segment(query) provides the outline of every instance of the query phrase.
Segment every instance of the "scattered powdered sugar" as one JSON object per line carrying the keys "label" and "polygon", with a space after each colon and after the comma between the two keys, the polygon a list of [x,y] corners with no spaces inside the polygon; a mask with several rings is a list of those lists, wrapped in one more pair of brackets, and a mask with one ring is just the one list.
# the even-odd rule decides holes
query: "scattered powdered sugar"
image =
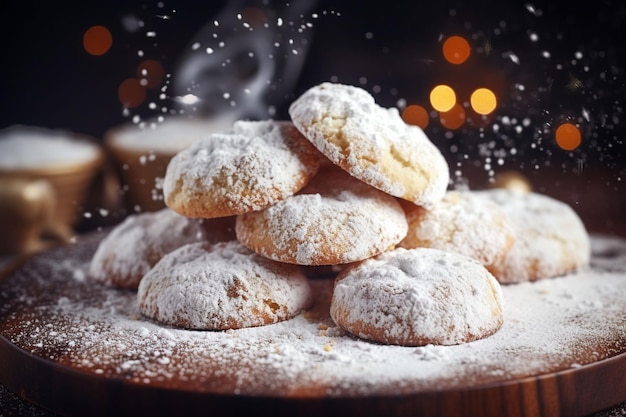
{"label": "scattered powdered sugar", "polygon": [[595,253],[606,268],[594,267],[563,277],[502,287],[504,306],[504,324],[497,333],[483,339],[458,345],[409,347],[376,344],[350,336],[335,325],[328,315],[333,279],[311,279],[316,302],[310,310],[292,319],[266,326],[224,331],[191,331],[159,324],[139,315],[135,291],[115,289],[78,279],[75,270],[85,270],[100,235],[80,238],[80,244],[38,256],[17,272],[0,282],[0,334],[11,343],[39,357],[106,378],[112,378],[135,384],[217,394],[307,397],[386,395],[458,389],[484,384],[504,383],[520,378],[578,367],[626,352],[626,267],[618,262],[626,251],[626,243],[612,244],[610,253]]}
{"label": "scattered powdered sugar", "polygon": [[76,134],[61,130],[56,130],[31,126],[15,125],[0,131],[0,169],[28,169],[51,168],[74,163],[83,163],[97,159],[101,152],[99,146],[86,140],[79,139]]}

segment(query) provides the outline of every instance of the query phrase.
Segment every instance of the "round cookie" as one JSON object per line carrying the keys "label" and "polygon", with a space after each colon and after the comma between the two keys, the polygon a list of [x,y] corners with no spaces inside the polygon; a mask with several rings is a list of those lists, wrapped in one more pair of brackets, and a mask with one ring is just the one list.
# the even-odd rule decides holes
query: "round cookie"
{"label": "round cookie", "polygon": [[501,287],[491,273],[478,261],[456,253],[429,248],[418,248],[412,249],[396,248],[395,250],[383,253],[344,270],[336,277],[330,308],[330,315],[337,325],[358,337],[382,343],[406,346],[441,345],[451,345],[464,343],[484,338],[498,331],[503,322],[503,301]]}
{"label": "round cookie", "polygon": [[165,202],[167,206],[185,216],[208,218],[230,216],[253,210],[258,210],[283,199],[301,189],[318,171],[320,154],[299,132],[290,121],[237,121],[227,133],[214,133],[193,143],[190,147],[176,154],[168,165],[163,184]]}
{"label": "round cookie", "polygon": [[487,269],[504,258],[514,241],[515,235],[512,223],[505,211],[498,205],[481,194],[469,191],[448,191],[443,199],[430,209],[426,209],[408,202],[401,202],[406,214],[409,225],[409,230],[406,237],[397,245],[406,248],[427,247],[460,253],[475,259],[482,263]]}
{"label": "round cookie", "polygon": [[494,188],[478,192],[489,198],[503,208],[512,221],[516,236],[515,242],[504,258],[499,262],[492,266],[491,270],[499,281],[504,284],[524,282],[565,275],[588,265],[591,257],[591,249],[589,236],[582,221],[570,206],[549,196],[533,192],[526,192],[514,189]]}
{"label": "round cookie", "polygon": [[100,242],[89,264],[88,274],[93,280],[108,285],[122,288],[137,289],[139,282],[143,277],[164,255],[181,246],[189,243],[201,241],[215,242],[235,240],[234,225],[235,216],[216,219],[192,219],[184,217],[166,208],[155,212],[146,212],[129,216],[111,230]]}
{"label": "round cookie", "polygon": [[449,180],[449,168],[445,158],[419,127],[407,124],[403,121],[397,109],[379,107],[369,93],[358,87],[332,83],[323,83],[309,89],[290,105],[289,112],[295,126],[331,161],[357,178],[387,193],[425,207],[430,207],[444,196]]}
{"label": "round cookie", "polygon": [[218,330],[234,329],[271,324],[292,318],[310,305],[312,296],[308,280],[296,265],[278,263],[253,253],[236,241],[215,244],[197,243],[186,245],[166,255],[141,281],[137,294],[138,305],[142,314],[157,321],[174,326],[191,329]]}
{"label": "round cookie", "polygon": [[280,262],[311,266],[345,264],[362,260],[394,247],[406,235],[408,228],[406,217],[397,199],[352,177],[337,167],[327,166],[299,193],[262,210],[240,214],[236,220],[236,236],[245,246],[262,255]]}

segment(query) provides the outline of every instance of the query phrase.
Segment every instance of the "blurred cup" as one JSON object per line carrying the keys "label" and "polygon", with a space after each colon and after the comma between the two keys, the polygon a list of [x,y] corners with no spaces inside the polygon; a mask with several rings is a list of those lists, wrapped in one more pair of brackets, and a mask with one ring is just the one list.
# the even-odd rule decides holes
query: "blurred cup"
{"label": "blurred cup", "polygon": [[0,175],[0,233],[3,237],[0,243],[0,253],[23,253],[36,251],[44,247],[41,235],[51,224],[56,202],[56,196],[50,183],[45,180],[18,178],[8,178]]}
{"label": "blurred cup", "polygon": [[122,199],[126,209],[130,213],[156,211],[165,207],[162,189],[162,184],[168,164],[173,156],[196,141],[212,133],[225,131],[231,128],[234,120],[227,118],[210,119],[192,118],[180,116],[170,116],[162,119],[149,121],[138,124],[124,124],[111,128],[105,133],[104,140],[105,146],[111,155],[120,181]]}
{"label": "blurred cup", "polygon": [[17,125],[0,130],[0,237],[0,253],[8,254],[30,252],[42,249],[48,241],[68,241],[73,234],[73,228],[79,219],[79,215],[88,196],[91,186],[103,163],[104,154],[101,148],[93,138],[77,133],[31,126]]}

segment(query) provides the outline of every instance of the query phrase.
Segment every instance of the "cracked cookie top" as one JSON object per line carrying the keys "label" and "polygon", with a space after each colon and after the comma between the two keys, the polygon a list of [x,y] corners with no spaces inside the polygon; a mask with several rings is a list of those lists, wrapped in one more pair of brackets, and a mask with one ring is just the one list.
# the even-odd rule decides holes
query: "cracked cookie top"
{"label": "cracked cookie top", "polygon": [[396,108],[384,108],[378,105],[370,94],[361,88],[333,83],[323,83],[309,89],[291,104],[289,113],[296,128],[322,153],[335,164],[362,181],[387,193],[425,207],[430,207],[444,196],[449,180],[449,170],[447,162],[439,150],[418,126],[405,124]]}
{"label": "cracked cookie top", "polygon": [[163,184],[163,190],[166,205],[178,213],[188,217],[212,218],[229,216],[264,208],[293,194],[305,186],[318,170],[320,154],[289,121],[236,121],[230,131],[210,134],[174,156],[168,165]]}

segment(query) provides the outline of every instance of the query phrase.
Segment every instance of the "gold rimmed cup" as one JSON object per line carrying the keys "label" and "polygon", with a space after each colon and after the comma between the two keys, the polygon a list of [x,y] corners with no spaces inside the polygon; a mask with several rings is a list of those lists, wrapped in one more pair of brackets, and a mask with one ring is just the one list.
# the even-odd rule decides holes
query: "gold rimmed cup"
{"label": "gold rimmed cup", "polygon": [[104,152],[94,138],[77,133],[31,126],[16,125],[0,131],[0,234],[3,238],[0,242],[0,253],[20,253],[36,251],[46,246],[46,240],[59,241],[67,241],[72,236],[93,184],[104,163]]}

